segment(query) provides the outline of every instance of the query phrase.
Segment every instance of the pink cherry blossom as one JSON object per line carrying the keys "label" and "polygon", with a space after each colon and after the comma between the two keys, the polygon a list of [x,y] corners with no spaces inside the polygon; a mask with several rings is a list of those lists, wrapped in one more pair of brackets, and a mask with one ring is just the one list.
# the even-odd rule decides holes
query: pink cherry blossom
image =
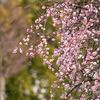
{"label": "pink cherry blossom", "polygon": [[[17,53],[19,50],[21,54],[23,50],[23,45],[27,46],[31,42],[32,46],[34,47],[29,47],[28,51],[26,54],[26,56],[32,57],[33,59],[36,53],[40,55],[40,57],[43,57],[43,65],[47,64],[49,69],[55,72],[56,80],[54,80],[54,85],[51,86],[52,90],[55,88],[60,89],[58,88],[63,88],[63,92],[61,95],[61,99],[67,99],[67,97],[71,100],[76,100],[80,99],[81,100],[86,100],[86,98],[94,99],[95,96],[95,100],[99,100],[100,98],[99,94],[100,82],[100,68],[99,70],[100,62],[100,23],[99,25],[100,20],[99,16],[100,12],[100,8],[99,5],[100,1],[98,0],[90,0],[85,2],[84,0],[64,0],[54,1],[48,0],[49,5],[51,2],[51,7],[50,5],[44,6],[44,4],[42,4],[42,10],[44,10],[44,12],[39,18],[35,20],[35,24],[28,28],[26,32],[26,37],[23,37],[23,38],[22,42],[20,42],[18,47],[14,49],[13,53]],[[54,44],[53,40],[54,41],[58,43],[56,48],[54,48],[54,51],[50,59],[49,55],[51,47],[47,44],[53,44],[49,42],[48,41],[49,38]],[[46,25],[47,21],[54,29],[50,34],[48,34]],[[73,95],[72,94],[74,90],[77,94],[81,94],[79,98],[78,98]],[[51,93],[51,100],[55,97],[53,91]],[[52,19],[52,23],[50,23],[48,19]],[[32,40],[31,41],[31,37],[34,38],[36,39]],[[90,93],[93,93],[90,98]],[[37,35],[39,36],[34,36]],[[55,69],[57,68],[58,70]]]}

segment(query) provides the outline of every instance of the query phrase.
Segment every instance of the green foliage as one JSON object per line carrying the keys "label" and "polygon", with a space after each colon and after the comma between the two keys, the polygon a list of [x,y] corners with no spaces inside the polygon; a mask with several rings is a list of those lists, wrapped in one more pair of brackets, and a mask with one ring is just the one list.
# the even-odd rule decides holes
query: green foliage
{"label": "green foliage", "polygon": [[10,78],[11,79],[7,79],[6,89],[7,99],[5,100],[31,100],[31,98],[34,98],[36,100],[36,98],[33,93],[32,91],[32,87],[33,83],[32,84],[33,79],[32,81],[32,76],[30,75],[26,69],[23,69],[19,74],[14,77]]}
{"label": "green foliage", "polygon": [[[42,89],[47,89],[45,90],[48,92],[44,93],[44,97],[48,99],[46,100],[48,100],[49,97],[50,99],[50,95],[49,93],[51,84],[53,83],[54,77],[54,73],[47,68],[47,66],[43,66],[42,61],[42,59],[37,55],[33,60],[31,65],[28,67],[24,69],[17,75],[9,79],[7,79],[6,89],[7,99],[5,100],[41,100],[37,97],[39,96],[37,95],[41,93],[41,89],[44,90]],[[37,86],[35,85],[39,84],[35,81],[39,80],[37,81],[40,82],[39,87],[37,94],[35,92],[34,94],[33,88]],[[44,80],[44,84],[43,82]],[[46,82],[47,80],[47,84]],[[45,85],[46,84],[48,85]]]}

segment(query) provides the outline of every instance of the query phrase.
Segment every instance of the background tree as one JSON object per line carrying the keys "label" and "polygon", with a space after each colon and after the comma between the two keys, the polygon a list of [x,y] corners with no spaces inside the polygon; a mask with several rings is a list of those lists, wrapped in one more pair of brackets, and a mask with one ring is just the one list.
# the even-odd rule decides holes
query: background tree
{"label": "background tree", "polygon": [[[23,17],[21,12],[17,12],[16,8],[18,8],[18,2],[13,2],[10,0],[11,1],[0,2],[0,11],[1,15],[0,22],[0,99],[3,100],[6,98],[5,91],[5,77],[10,77],[16,74],[21,70],[23,66],[21,65],[25,64],[25,62],[27,59],[24,55],[20,56],[20,53],[18,56],[12,55],[12,51],[15,45],[17,45],[16,43],[19,41],[22,35],[21,32],[25,32],[23,31],[27,26],[29,24],[25,24],[26,23],[25,20],[27,16],[23,18]],[[21,26],[21,24],[24,24],[24,25]],[[16,26],[20,26],[21,27],[18,27]],[[14,18],[17,17],[16,19]],[[18,20],[19,19],[21,20]],[[11,25],[8,25],[9,24]]]}
{"label": "background tree", "polygon": [[[1,100],[4,100],[5,96],[6,98],[5,91],[5,78],[11,77],[12,76],[16,74],[23,68],[25,68],[26,65],[24,64],[27,64],[27,57],[24,56],[26,55],[22,55],[18,54],[17,56],[12,54],[13,49],[18,42],[21,38],[22,37],[24,32],[25,32],[25,30],[28,26],[29,20],[26,20],[30,18],[29,13],[27,13],[28,11],[26,11],[21,8],[20,8],[22,4],[20,3],[23,1],[17,1],[7,0],[5,1],[0,1],[0,15],[1,13],[0,22],[0,96]],[[26,16],[26,12],[27,14]]]}

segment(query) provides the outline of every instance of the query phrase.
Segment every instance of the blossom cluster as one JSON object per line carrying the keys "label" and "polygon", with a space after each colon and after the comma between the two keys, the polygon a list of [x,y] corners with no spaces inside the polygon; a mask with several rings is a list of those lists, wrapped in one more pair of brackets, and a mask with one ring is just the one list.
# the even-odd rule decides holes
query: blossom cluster
{"label": "blossom cluster", "polygon": [[[64,0],[61,2],[53,2],[52,5],[47,7],[43,6],[42,7],[45,11],[46,12],[39,17],[39,18],[35,20],[35,24],[29,29],[27,29],[27,34],[26,38],[23,38],[23,42],[18,44],[23,45],[21,44],[28,45],[31,41],[31,45],[26,54],[28,57],[28,54],[31,58],[35,58],[34,57],[37,52],[40,56],[44,58],[44,60],[43,65],[47,64],[49,69],[53,70],[54,72],[57,67],[59,69],[58,70],[55,74],[57,78],[54,82],[55,84],[51,87],[54,88],[58,88],[62,87],[64,89],[64,93],[61,96],[62,99],[67,99],[68,97],[72,100],[99,100],[100,98],[100,1],[98,0]],[[58,48],[55,48],[51,59],[48,58],[49,52],[48,39],[51,39],[53,42],[56,41],[56,37],[60,38],[58,42]],[[46,30],[46,23],[48,23],[48,18],[52,18],[52,23],[49,23],[56,29],[51,34],[47,34],[45,30]],[[55,57],[57,57],[56,63],[56,67],[52,67]],[[77,97],[72,95],[73,91],[77,91],[78,95]],[[34,44],[31,39],[33,36],[38,38],[34,40]],[[53,92],[51,89],[51,100],[53,99],[54,95],[53,96]],[[19,49],[20,53],[22,53],[22,45]],[[14,53],[17,53],[18,48],[14,49]],[[37,30],[41,30],[41,33],[37,32]],[[47,1],[50,3],[50,0]]]}

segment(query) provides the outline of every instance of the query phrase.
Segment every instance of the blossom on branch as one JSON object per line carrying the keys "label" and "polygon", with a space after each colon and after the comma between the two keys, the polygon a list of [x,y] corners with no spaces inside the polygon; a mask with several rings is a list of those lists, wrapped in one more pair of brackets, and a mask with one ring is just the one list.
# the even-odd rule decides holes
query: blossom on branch
{"label": "blossom on branch", "polygon": [[[99,100],[100,98],[100,22],[100,1],[98,0],[64,0],[60,1],[51,3],[51,6],[46,7],[44,6],[41,7],[46,11],[39,18],[35,20],[35,24],[29,29],[27,29],[27,35],[26,38],[23,38],[23,46],[26,42],[28,44],[30,40],[32,45],[31,37],[35,37],[35,39],[33,45],[33,50],[32,48],[29,54],[30,57],[34,57],[37,52],[42,58],[43,56],[44,60],[43,65],[47,64],[49,69],[53,70],[54,72],[57,67],[59,72],[55,72],[56,78],[54,86],[51,87],[54,88],[63,88],[64,92],[61,96],[62,99],[65,99],[70,98],[70,100],[93,100],[91,99]],[[56,41],[57,37],[59,38],[58,44],[58,48],[55,48],[51,59],[49,59],[48,54],[49,56],[49,51],[48,40],[51,38],[52,42]],[[51,34],[46,33],[46,23],[48,23],[52,25],[55,29]],[[76,92],[81,94],[76,96],[72,95],[74,91],[78,91]],[[54,62],[56,57],[57,57],[56,63],[56,67],[51,66]],[[52,18],[52,23],[49,23],[48,20],[49,17]],[[51,100],[54,98],[53,92],[51,92]],[[17,50],[17,49],[13,50],[16,54]],[[41,29],[41,33],[38,32],[39,29]],[[27,36],[30,35],[29,39]],[[50,0],[47,1],[50,3]]]}

